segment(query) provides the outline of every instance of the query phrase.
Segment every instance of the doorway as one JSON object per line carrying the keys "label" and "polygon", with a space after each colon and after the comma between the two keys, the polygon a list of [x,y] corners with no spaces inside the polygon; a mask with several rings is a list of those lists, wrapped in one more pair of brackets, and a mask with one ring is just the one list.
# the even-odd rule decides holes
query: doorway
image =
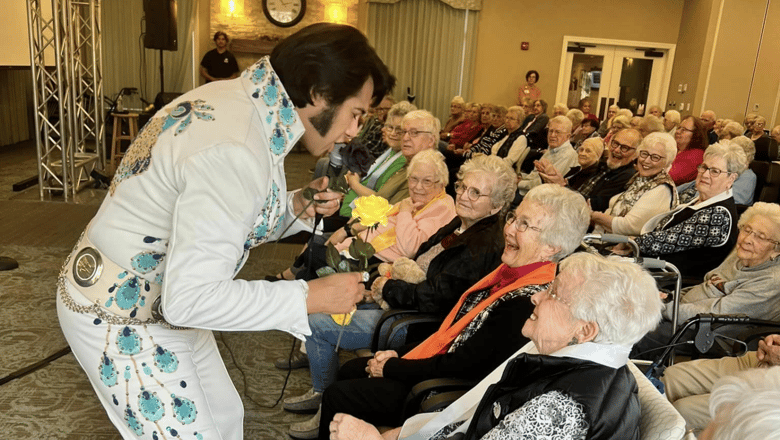
{"label": "doorway", "polygon": [[658,105],[664,110],[668,90],[675,45],[657,43],[594,39],[566,36],[564,42],[556,102],[563,102],[570,108],[577,108],[581,99],[588,98],[591,102],[591,111],[603,120],[610,105],[616,104],[621,108],[628,108],[636,115],[644,116],[651,105]]}

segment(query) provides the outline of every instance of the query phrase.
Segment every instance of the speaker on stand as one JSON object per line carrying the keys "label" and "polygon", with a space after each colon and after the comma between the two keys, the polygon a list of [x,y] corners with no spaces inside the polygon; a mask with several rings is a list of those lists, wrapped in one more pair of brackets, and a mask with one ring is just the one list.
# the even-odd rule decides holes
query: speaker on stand
{"label": "speaker on stand", "polygon": [[160,59],[160,92],[155,99],[155,103],[162,99],[160,95],[165,95],[164,79],[163,50],[173,51],[177,51],[178,44],[177,31],[177,9],[175,0],[143,0],[143,5],[146,24],[146,29],[144,37],[144,47],[151,49],[159,49]]}

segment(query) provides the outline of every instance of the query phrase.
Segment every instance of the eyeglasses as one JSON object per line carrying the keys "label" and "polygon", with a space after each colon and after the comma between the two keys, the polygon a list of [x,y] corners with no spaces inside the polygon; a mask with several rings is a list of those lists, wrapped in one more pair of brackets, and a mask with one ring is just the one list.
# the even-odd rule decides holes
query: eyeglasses
{"label": "eyeglasses", "polygon": [[631,151],[636,149],[637,148],[628,145],[622,144],[613,139],[610,143],[610,148],[612,149],[619,148],[622,153],[627,153]]}
{"label": "eyeglasses", "polygon": [[438,180],[433,180],[428,178],[422,179],[412,176],[408,176],[408,183],[410,187],[414,187],[420,185],[425,189],[429,189],[433,187],[433,185],[439,182]]}
{"label": "eyeglasses", "polygon": [[547,296],[552,299],[561,303],[567,306],[571,306],[569,302],[565,300],[556,293],[557,291],[557,283],[554,281],[550,288],[547,291]]}
{"label": "eyeglasses", "polygon": [[765,234],[756,232],[755,230],[748,225],[743,225],[739,227],[740,231],[744,233],[748,238],[751,234],[758,240],[762,242],[771,243],[777,246],[780,242],[768,238]]}
{"label": "eyeglasses", "polygon": [[460,181],[457,181],[454,186],[455,191],[457,194],[461,194],[465,193],[466,198],[471,201],[476,201],[482,197],[489,197],[489,194],[481,194],[480,190],[474,187],[468,187]]}
{"label": "eyeglasses", "polygon": [[644,160],[645,159],[650,158],[650,159],[653,163],[657,163],[666,157],[655,154],[650,154],[647,150],[643,150],[639,152],[639,158]]}
{"label": "eyeglasses", "polygon": [[420,131],[415,129],[407,130],[403,130],[403,128],[400,132],[402,136],[408,134],[411,138],[415,138],[419,136],[419,135],[423,133],[432,134],[432,132],[430,131]]}
{"label": "eyeglasses", "polygon": [[548,130],[548,135],[552,135],[556,137],[565,135],[570,134],[570,133],[566,131],[556,130]]}
{"label": "eyeglasses", "polygon": [[400,126],[395,126],[387,124],[383,127],[388,133],[392,134],[396,134],[403,135],[404,131],[402,127]]}
{"label": "eyeglasses", "polygon": [[710,175],[712,178],[716,178],[722,174],[720,173],[724,173],[727,175],[733,173],[723,170],[721,170],[717,168],[712,168],[702,163],[697,166],[697,170],[699,174],[703,174],[709,171]]}
{"label": "eyeglasses", "polygon": [[511,211],[506,214],[505,221],[507,225],[512,225],[517,232],[524,232],[529,229],[539,232],[542,232],[542,229],[535,226],[531,226],[525,219],[518,219],[514,211]]}

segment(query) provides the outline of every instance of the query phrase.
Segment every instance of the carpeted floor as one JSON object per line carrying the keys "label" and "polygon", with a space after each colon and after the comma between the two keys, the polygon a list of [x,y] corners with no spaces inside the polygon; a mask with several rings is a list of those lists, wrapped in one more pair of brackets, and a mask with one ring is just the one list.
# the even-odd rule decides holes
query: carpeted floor
{"label": "carpeted floor", "polygon": [[[105,193],[98,190],[86,190],[79,194],[78,203],[64,203],[56,198],[40,202],[37,185],[18,194],[11,191],[11,184],[37,174],[34,146],[30,142],[0,149],[0,256],[14,257],[21,267],[12,271],[0,272],[0,379],[64,349],[67,345],[60,331],[55,309],[54,286],[61,265],[84,227],[97,210]],[[0,386],[0,440],[52,439],[104,440],[120,438],[109,421],[72,354],[67,354],[34,372]],[[224,360],[236,387],[244,400],[245,415],[244,428],[245,439],[285,439],[288,424],[305,420],[306,416],[291,414],[274,405],[282,390],[286,372],[273,367],[273,360],[289,355],[293,338],[284,332],[217,332],[216,337]],[[238,278],[257,279],[287,267],[299,249],[300,244],[266,244],[254,250]],[[291,154],[286,162],[289,186],[294,188],[308,181],[315,159],[305,154]],[[285,396],[301,395],[311,386],[307,368],[291,373]]]}

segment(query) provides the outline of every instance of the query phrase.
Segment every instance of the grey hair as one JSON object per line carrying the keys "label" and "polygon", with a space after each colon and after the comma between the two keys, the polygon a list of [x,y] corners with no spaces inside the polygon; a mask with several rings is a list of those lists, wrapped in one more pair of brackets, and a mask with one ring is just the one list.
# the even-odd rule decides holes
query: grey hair
{"label": "grey hair", "polygon": [[418,120],[423,121],[422,125],[425,131],[429,131],[432,133],[426,133],[436,141],[438,141],[438,136],[441,129],[441,124],[439,119],[426,110],[413,110],[404,115],[402,122],[402,127],[407,121]]}
{"label": "grey hair", "polygon": [[492,189],[490,195],[491,202],[493,207],[501,207],[503,211],[510,203],[513,200],[517,185],[517,176],[513,169],[501,157],[490,155],[477,155],[463,164],[456,175],[459,180],[463,180],[466,176],[474,174],[483,174],[487,176],[491,182]]}
{"label": "grey hair", "polygon": [[597,155],[600,159],[603,154],[605,149],[605,145],[604,140],[600,137],[592,137],[584,140],[580,146],[581,147],[587,144],[594,144],[594,147],[597,151]]}
{"label": "grey hair", "polygon": [[664,115],[666,118],[668,115],[668,119],[674,123],[678,125],[681,121],[681,114],[676,110],[667,110]]}
{"label": "grey hair", "polygon": [[642,118],[640,125],[644,125],[648,133],[662,132],[666,131],[664,129],[663,122],[661,119],[653,115],[647,115]]}
{"label": "grey hair", "polygon": [[413,157],[409,165],[406,173],[408,178],[412,173],[416,166],[423,164],[428,164],[434,167],[437,181],[446,187],[449,182],[449,172],[443,154],[434,148],[422,150]]}
{"label": "grey hair", "polygon": [[408,113],[412,111],[417,110],[417,107],[405,100],[394,104],[388,112],[387,117],[404,117]]}
{"label": "grey hair", "polygon": [[739,123],[734,121],[730,121],[724,125],[721,129],[721,136],[728,134],[732,140],[737,137],[743,135],[746,129]]}
{"label": "grey hair", "polygon": [[552,126],[554,124],[561,124],[570,135],[572,128],[572,122],[568,117],[564,116],[557,116],[549,120],[548,125],[548,126]]}
{"label": "grey hair", "polygon": [[560,262],[560,269],[572,275],[577,281],[571,293],[567,297],[573,318],[597,322],[599,330],[593,342],[629,346],[640,340],[660,322],[663,305],[655,281],[652,276],[635,263],[624,261],[617,257],[605,257],[589,253],[579,252]]}
{"label": "grey hair", "polygon": [[728,440],[732,439],[749,440],[780,440],[780,432],[777,428],[777,422],[780,418],[780,407],[777,403],[780,399],[780,367],[775,366],[770,368],[753,368],[723,377],[716,382],[709,397],[709,411],[715,426],[712,439],[717,440]]}
{"label": "grey hair", "polygon": [[564,115],[571,120],[572,124],[572,126],[578,126],[581,124],[585,117],[584,113],[581,110],[577,109],[571,109]]}
{"label": "grey hair", "polygon": [[766,125],[766,118],[765,118],[762,116],[758,116],[753,120],[754,125],[759,122],[764,122]]}
{"label": "grey hair", "polygon": [[611,119],[610,128],[615,127],[622,129],[631,128],[630,121],[630,117],[623,115],[618,114]]}
{"label": "grey hair", "polygon": [[451,100],[451,104],[454,103],[458,104],[465,105],[465,100],[460,96],[456,96]]}
{"label": "grey hair", "polygon": [[551,257],[551,261],[558,261],[570,254],[579,246],[590,223],[590,211],[583,196],[579,193],[555,184],[542,184],[531,189],[523,199],[536,204],[546,211],[548,217],[546,226],[542,227],[539,238],[541,242],[561,249]]}
{"label": "grey hair", "polygon": [[649,150],[649,147],[654,145],[661,144],[664,149],[666,158],[664,167],[669,166],[675,159],[677,152],[677,145],[673,136],[663,132],[653,132],[645,137],[637,149],[637,151],[645,151]]}
{"label": "grey hair", "polygon": [[626,108],[621,108],[616,112],[616,116],[626,116],[629,120],[634,116],[632,111]]}
{"label": "grey hair", "polygon": [[743,149],[739,145],[730,143],[727,145],[716,143],[709,146],[705,151],[703,160],[705,160],[709,157],[716,157],[724,159],[726,163],[727,172],[741,174],[743,173],[747,167],[747,157]]}
{"label": "grey hair", "polygon": [[755,143],[749,138],[743,135],[739,135],[731,139],[730,138],[730,143],[736,144],[743,148],[747,158],[747,162],[748,166],[754,160],[756,152]]}
{"label": "grey hair", "polygon": [[[769,220],[775,227],[780,228],[780,205],[774,203],[756,202],[751,206],[739,217],[738,224],[740,228],[751,221],[755,215],[759,215]],[[774,245],[775,250],[780,250],[780,244]],[[773,240],[780,242],[780,237],[772,237]]]}
{"label": "grey hair", "polygon": [[562,103],[556,103],[553,107],[553,111],[558,110],[563,110],[564,113],[566,113],[570,110],[569,109],[566,104]]}
{"label": "grey hair", "polygon": [[507,110],[506,114],[511,113],[515,113],[517,116],[519,121],[518,122],[522,123],[526,115],[525,116],[525,111],[522,106],[512,106],[507,109]]}

